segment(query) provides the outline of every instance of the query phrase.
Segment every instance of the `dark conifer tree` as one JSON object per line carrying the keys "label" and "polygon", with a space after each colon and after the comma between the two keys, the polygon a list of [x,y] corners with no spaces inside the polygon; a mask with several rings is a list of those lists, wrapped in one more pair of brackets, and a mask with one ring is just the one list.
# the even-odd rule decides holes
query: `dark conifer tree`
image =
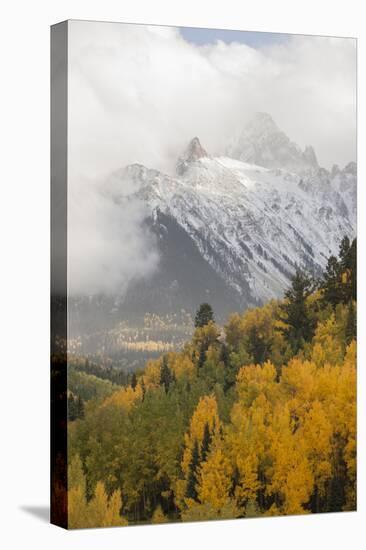
{"label": "dark conifer tree", "polygon": [[330,303],[334,309],[338,303],[347,303],[351,300],[356,300],[356,264],[357,260],[356,253],[356,238],[350,243],[349,237],[345,236],[342,240],[339,249],[339,260],[332,255],[328,260],[327,266],[320,287],[323,293],[323,302],[326,304]]}
{"label": "dark conifer tree", "polygon": [[214,315],[212,307],[207,303],[202,303],[197,311],[195,318],[195,326],[196,328],[206,326],[210,321],[214,322]]}
{"label": "dark conifer tree", "polygon": [[69,421],[72,421],[76,419],[77,418],[76,403],[73,394],[70,394],[68,397],[68,417]]}
{"label": "dark conifer tree", "polygon": [[321,288],[323,297],[323,301],[326,304],[331,304],[334,309],[337,304],[341,302],[340,280],[341,274],[341,267],[336,257],[334,256],[330,256],[327,263],[326,269],[323,275],[323,279],[321,284]]}
{"label": "dark conifer tree", "polygon": [[145,386],[144,379],[142,376],[140,384],[141,385],[142,397],[142,401],[144,401],[146,392],[146,388]]}
{"label": "dark conifer tree", "polygon": [[196,489],[197,481],[197,472],[199,464],[199,452],[198,443],[196,439],[193,446],[191,461],[189,465],[189,469],[187,481],[186,492],[186,497],[197,501],[197,487]]}
{"label": "dark conifer tree", "polygon": [[131,377],[131,386],[134,391],[137,385],[137,378],[135,373],[134,371]]}
{"label": "dark conifer tree", "polygon": [[351,290],[350,288],[351,299],[355,301],[357,300],[357,239],[355,238],[352,242],[349,253],[349,263],[351,271],[352,271],[351,276]]}
{"label": "dark conifer tree", "polygon": [[160,371],[160,385],[164,386],[166,394],[167,393],[168,393],[170,385],[172,381],[172,375],[168,365],[168,361],[166,356],[163,356],[162,363]]}
{"label": "dark conifer tree", "polygon": [[313,285],[310,279],[303,273],[298,270],[292,280],[291,287],[285,292],[285,301],[281,306],[281,312],[284,314],[279,317],[286,324],[282,330],[290,345],[294,353],[297,353],[303,343],[309,341],[312,337],[314,333],[315,323],[309,314],[308,307],[306,302],[313,289]]}
{"label": "dark conifer tree", "polygon": [[348,344],[354,339],[356,339],[356,309],[353,300],[349,302],[346,321],[345,332],[346,343]]}
{"label": "dark conifer tree", "polygon": [[344,236],[339,247],[339,258],[341,270],[343,271],[351,267],[349,264],[350,246],[350,241],[348,236]]}
{"label": "dark conifer tree", "polygon": [[83,419],[85,415],[85,412],[84,403],[81,397],[82,396],[78,396],[76,404],[76,414],[77,418]]}
{"label": "dark conifer tree", "polygon": [[200,350],[199,354],[197,367],[200,369],[202,368],[205,362],[206,358],[206,351],[204,346],[202,344]]}
{"label": "dark conifer tree", "polygon": [[206,422],[204,427],[204,431],[203,436],[201,448],[201,460],[202,462],[206,461],[209,451],[211,443],[212,438],[209,427],[208,423]]}
{"label": "dark conifer tree", "polygon": [[220,360],[224,363],[225,367],[228,367],[230,364],[230,356],[228,348],[226,344],[224,343],[221,344]]}
{"label": "dark conifer tree", "polygon": [[252,326],[248,332],[248,342],[247,347],[249,352],[253,358],[254,363],[258,364],[263,363],[267,360],[271,349],[272,343],[265,340],[265,338],[261,335],[260,331],[257,326]]}
{"label": "dark conifer tree", "polygon": [[357,258],[356,239],[354,239],[350,245],[349,237],[344,237],[341,242],[339,255],[340,263],[341,296],[341,301],[346,304],[351,300],[356,300],[356,280]]}

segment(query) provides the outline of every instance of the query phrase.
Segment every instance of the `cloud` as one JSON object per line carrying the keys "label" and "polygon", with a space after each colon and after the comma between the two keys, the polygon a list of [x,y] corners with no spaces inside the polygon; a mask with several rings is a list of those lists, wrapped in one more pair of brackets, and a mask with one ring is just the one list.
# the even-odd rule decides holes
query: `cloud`
{"label": "cloud", "polygon": [[131,204],[126,212],[105,197],[101,199],[100,184],[110,173],[125,165],[136,162],[172,173],[177,158],[192,137],[198,135],[204,147],[212,154],[220,154],[233,136],[238,133],[248,117],[255,111],[269,112],[281,128],[302,147],[308,144],[314,145],[320,164],[329,168],[334,162],[342,166],[356,157],[356,69],[355,40],[294,35],[285,43],[254,49],[244,44],[219,42],[202,47],[186,42],[176,28],[72,21],[69,32],[69,186],[72,191],[70,225],[70,242],[72,253],[69,262],[72,279],[78,280],[77,291],[91,292],[100,291],[114,292],[132,278],[150,274],[158,262],[142,226],[146,214],[141,204]]}
{"label": "cloud", "polygon": [[[69,291],[70,295],[123,294],[126,290],[129,282],[137,278],[149,276],[156,268],[159,260],[154,240],[143,222],[147,215],[143,205],[136,200],[120,197],[118,204],[103,192],[103,186],[79,178],[76,185],[69,184],[68,209],[68,271]],[[119,180],[118,184],[123,185],[123,181]]]}

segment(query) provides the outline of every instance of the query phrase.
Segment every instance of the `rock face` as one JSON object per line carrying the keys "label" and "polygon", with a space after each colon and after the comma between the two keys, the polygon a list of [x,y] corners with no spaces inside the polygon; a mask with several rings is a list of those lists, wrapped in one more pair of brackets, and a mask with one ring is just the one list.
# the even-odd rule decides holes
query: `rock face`
{"label": "rock face", "polygon": [[[210,157],[197,138],[193,139],[177,163],[177,172],[174,177],[140,165],[132,165],[120,170],[114,180],[111,196],[126,187],[134,190],[131,196],[143,203],[147,214],[146,223],[154,236],[160,259],[159,269],[150,279],[131,284],[126,295],[118,298],[114,311],[115,316],[128,318],[149,312],[158,314],[177,311],[181,308],[193,313],[201,301],[208,301],[213,305],[218,320],[223,320],[230,311],[239,311],[282,296],[295,270],[300,268],[316,276],[322,272],[330,255],[338,253],[339,244],[344,235],[354,238],[356,229],[356,163],[350,163],[342,170],[337,167],[330,172],[317,166],[315,151],[309,146],[303,153],[278,128],[269,115],[260,114],[243,132],[242,137],[235,147],[230,147],[226,156]],[[130,198],[118,196],[122,216]]]}
{"label": "rock face", "polygon": [[310,145],[302,152],[299,146],[292,142],[278,127],[271,117],[266,113],[256,113],[254,116],[244,128],[238,139],[234,140],[227,149],[226,153],[229,157],[253,164],[269,168],[279,168],[298,173],[319,168],[314,149]]}
{"label": "rock face", "polygon": [[182,176],[185,172],[191,163],[199,160],[200,159],[208,156],[206,150],[202,146],[198,138],[199,137],[194,137],[190,142],[186,150],[183,155],[179,158],[177,162],[176,169],[177,175]]}

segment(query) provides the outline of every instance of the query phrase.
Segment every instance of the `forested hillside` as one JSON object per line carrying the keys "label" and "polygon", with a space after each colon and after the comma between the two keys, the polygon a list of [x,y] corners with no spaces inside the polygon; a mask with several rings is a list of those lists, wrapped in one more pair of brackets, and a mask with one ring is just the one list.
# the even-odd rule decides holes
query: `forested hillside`
{"label": "forested hillside", "polygon": [[222,329],[215,322],[214,313],[208,304],[201,304],[196,316],[194,336],[181,351],[168,353],[155,360],[148,361],[144,369],[132,376],[121,378],[112,370],[109,378],[84,358],[78,358],[69,368],[69,399],[74,411],[69,418],[69,471],[68,482],[69,524],[70,528],[162,522],[353,510],[356,506],[356,242],[345,237],[341,244],[338,258],[330,257],[322,280],[312,281],[303,273],[297,272],[283,300],[269,302],[262,307],[231,315]]}

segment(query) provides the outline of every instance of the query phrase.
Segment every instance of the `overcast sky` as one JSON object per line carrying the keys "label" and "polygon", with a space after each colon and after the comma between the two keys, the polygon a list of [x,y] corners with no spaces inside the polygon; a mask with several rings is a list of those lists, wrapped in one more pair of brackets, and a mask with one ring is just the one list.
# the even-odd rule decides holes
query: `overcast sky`
{"label": "overcast sky", "polygon": [[[146,240],[139,230],[144,213],[140,207],[132,208],[123,223],[134,236],[134,254],[121,239],[110,240],[112,228],[107,223],[108,218],[115,224],[121,224],[111,205],[100,205],[95,194],[96,186],[111,172],[125,165],[136,162],[172,173],[177,158],[192,137],[197,135],[210,155],[221,154],[232,137],[238,133],[249,116],[257,111],[269,112],[283,131],[303,148],[313,144],[320,164],[329,169],[335,162],[341,166],[356,158],[356,44],[354,39],[335,38],[227,31],[71,21],[69,31],[69,178],[70,222],[74,237],[70,249],[71,265],[76,291],[97,292],[102,278],[113,281],[113,287],[132,278],[138,269],[141,274],[149,273],[156,263],[154,255],[149,255]],[[99,229],[95,244],[88,246],[88,261],[79,256],[88,233],[86,224],[88,220],[98,220]],[[128,254],[130,269],[121,261],[109,277],[112,259]],[[93,265],[100,268],[94,276],[88,275]],[[86,212],[82,226],[80,211]]]}

